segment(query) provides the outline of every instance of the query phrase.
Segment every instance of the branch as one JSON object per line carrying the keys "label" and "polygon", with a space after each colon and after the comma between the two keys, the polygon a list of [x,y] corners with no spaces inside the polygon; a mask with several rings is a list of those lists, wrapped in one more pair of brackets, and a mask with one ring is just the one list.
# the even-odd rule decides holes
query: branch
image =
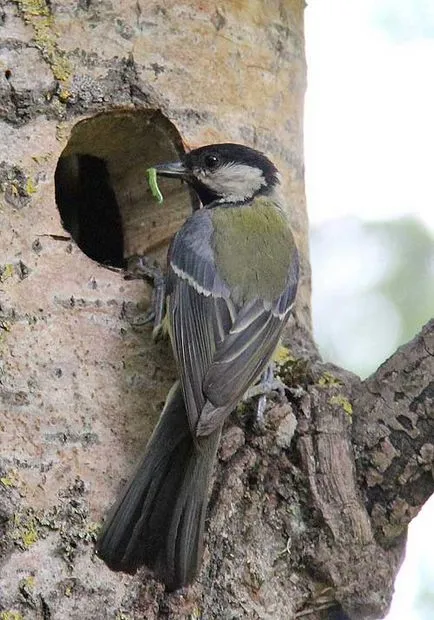
{"label": "branch", "polygon": [[359,484],[364,496],[364,501],[369,511],[375,537],[385,549],[396,547],[405,536],[407,526],[433,491],[434,443],[434,320],[431,320],[414,340],[399,348],[395,354],[380,367],[376,373],[365,381],[356,392],[355,421],[353,429],[353,441],[358,458],[356,462]]}

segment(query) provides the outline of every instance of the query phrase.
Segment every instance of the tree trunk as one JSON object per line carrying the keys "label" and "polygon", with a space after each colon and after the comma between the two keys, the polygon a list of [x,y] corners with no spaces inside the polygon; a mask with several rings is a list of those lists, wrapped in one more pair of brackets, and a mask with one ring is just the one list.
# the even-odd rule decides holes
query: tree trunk
{"label": "tree trunk", "polygon": [[[268,618],[273,619],[322,618],[331,607],[341,607],[353,618],[375,618],[386,612],[409,521],[433,490],[433,322],[417,338],[401,349],[367,381],[319,361],[311,335],[309,266],[303,176],[302,107],[305,84],[303,2],[199,2],[15,0],[3,2],[0,17],[0,619],[129,618]],[[265,433],[254,429],[238,411],[225,427],[210,503],[206,553],[198,582],[186,591],[169,595],[144,569],[134,577],[111,572],[94,554],[95,532],[138,459],[176,374],[168,343],[153,344],[149,327],[141,324],[152,290],[140,280],[126,280],[122,269],[131,256],[144,253],[161,260],[171,237],[191,209],[195,200],[184,187],[161,183],[166,202],[156,207],[145,182],[146,167],[175,157],[189,146],[221,141],[243,142],[266,152],[281,170],[291,218],[303,257],[303,275],[294,319],[287,336],[292,355],[280,370],[291,390],[290,401],[273,406],[267,415]]]}

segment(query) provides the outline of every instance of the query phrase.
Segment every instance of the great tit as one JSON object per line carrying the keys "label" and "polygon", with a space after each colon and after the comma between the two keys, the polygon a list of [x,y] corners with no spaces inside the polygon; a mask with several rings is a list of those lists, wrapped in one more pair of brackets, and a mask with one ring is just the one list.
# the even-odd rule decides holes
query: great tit
{"label": "great tit", "polygon": [[204,526],[210,480],[224,422],[251,385],[260,377],[274,353],[294,302],[299,276],[298,252],[279,191],[279,174],[272,162],[260,152],[242,145],[228,143],[205,146],[191,151],[179,161],[156,166],[158,175],[183,179],[195,190],[203,206],[189,217],[174,238],[168,251],[167,304],[171,340],[180,379],[172,388],[140,465],[105,523],[97,545],[98,554],[111,569],[134,573],[139,566],[146,564],[170,591],[185,586],[194,580],[202,558]]}

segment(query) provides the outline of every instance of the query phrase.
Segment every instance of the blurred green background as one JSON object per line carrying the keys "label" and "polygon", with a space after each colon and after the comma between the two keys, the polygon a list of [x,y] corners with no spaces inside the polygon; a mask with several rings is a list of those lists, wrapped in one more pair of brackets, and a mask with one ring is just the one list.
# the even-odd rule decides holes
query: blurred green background
{"label": "blurred green background", "polygon": [[334,219],[313,228],[311,234],[311,256],[313,276],[313,313],[315,337],[324,358],[365,377],[372,372],[403,343],[414,337],[423,325],[433,316],[434,302],[434,235],[418,218],[407,216],[387,221],[362,221],[353,217]]}

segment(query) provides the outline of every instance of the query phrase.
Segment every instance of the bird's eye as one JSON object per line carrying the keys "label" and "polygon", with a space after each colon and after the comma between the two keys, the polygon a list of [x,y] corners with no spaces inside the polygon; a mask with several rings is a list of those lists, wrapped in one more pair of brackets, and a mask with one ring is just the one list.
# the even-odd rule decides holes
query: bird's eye
{"label": "bird's eye", "polygon": [[219,158],[215,155],[207,155],[204,160],[206,166],[209,170],[213,170],[218,166],[219,162]]}

